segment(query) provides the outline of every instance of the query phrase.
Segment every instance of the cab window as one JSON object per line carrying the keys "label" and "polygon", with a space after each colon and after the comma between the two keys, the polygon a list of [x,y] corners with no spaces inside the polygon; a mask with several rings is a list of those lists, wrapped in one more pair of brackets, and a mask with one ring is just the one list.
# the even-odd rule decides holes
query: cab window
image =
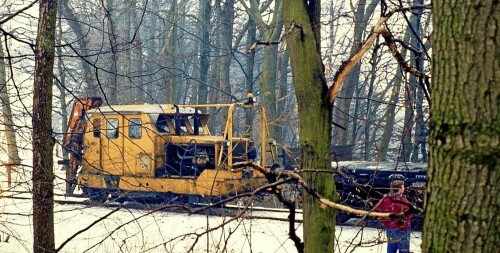
{"label": "cab window", "polygon": [[111,139],[118,138],[119,134],[119,130],[118,132],[119,127],[119,123],[118,119],[108,119],[107,121],[107,125],[106,130],[107,128],[106,137]]}
{"label": "cab window", "polygon": [[100,138],[101,126],[101,120],[99,119],[94,119],[92,124],[93,126],[93,136],[96,138]]}
{"label": "cab window", "polygon": [[132,139],[138,139],[142,137],[142,123],[141,119],[137,118],[131,118],[129,122],[129,137]]}

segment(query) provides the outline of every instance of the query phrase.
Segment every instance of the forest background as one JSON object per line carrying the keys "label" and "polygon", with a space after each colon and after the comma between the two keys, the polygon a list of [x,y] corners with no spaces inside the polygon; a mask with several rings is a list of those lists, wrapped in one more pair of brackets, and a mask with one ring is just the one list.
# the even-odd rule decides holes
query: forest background
{"label": "forest background", "polygon": [[[37,36],[43,40],[41,28],[52,29],[55,41],[55,66],[50,82],[54,84],[54,94],[47,101],[52,101],[50,135],[60,144],[67,120],[69,104],[78,97],[102,96],[106,104],[178,103],[183,104],[241,102],[249,90],[267,107],[270,131],[282,148],[300,146],[303,128],[316,122],[299,121],[302,90],[296,90],[302,84],[292,83],[291,67],[296,71],[301,62],[290,51],[293,43],[284,43],[297,27],[303,32],[310,29],[316,40],[316,52],[321,58],[324,76],[320,76],[332,93],[332,121],[331,145],[352,147],[354,159],[372,161],[427,162],[430,102],[431,28],[430,1],[332,1],[321,4],[314,1],[307,3],[310,23],[295,24],[290,21],[292,5],[287,1],[121,1],[94,2],[59,1],[56,9],[50,9],[52,1],[40,1],[40,22],[46,13],[55,26],[40,26],[36,33],[37,14],[36,1],[3,1],[0,25],[3,36],[0,51],[0,74],[3,121],[4,159],[6,164],[19,166],[15,180],[30,189],[30,167],[25,162],[37,145],[32,146],[31,129],[35,137],[38,127],[35,123],[40,114],[36,109],[37,81],[33,74],[43,66],[34,64],[37,57],[46,57],[35,42]],[[489,151],[469,163],[484,169],[494,183],[498,179],[498,173],[496,160]],[[493,21],[498,18],[497,1],[474,4],[476,12],[492,10]],[[492,147],[497,151],[498,128],[493,127]],[[447,180],[439,171],[431,170],[437,180]],[[434,8],[445,13],[452,7],[444,4]],[[242,115],[241,122],[251,123],[253,115]],[[493,231],[498,231],[498,219],[493,219]],[[443,145],[437,131],[436,147]],[[217,111],[212,111],[214,128],[217,117]],[[493,44],[497,46],[496,33],[492,32]],[[67,156],[64,152],[56,153],[57,158]],[[429,190],[429,196],[443,192]],[[477,184],[488,188],[491,182]],[[486,18],[479,23],[489,25]],[[437,94],[443,97],[440,85]],[[440,189],[432,183],[430,189]],[[35,163],[32,171],[38,171]]]}

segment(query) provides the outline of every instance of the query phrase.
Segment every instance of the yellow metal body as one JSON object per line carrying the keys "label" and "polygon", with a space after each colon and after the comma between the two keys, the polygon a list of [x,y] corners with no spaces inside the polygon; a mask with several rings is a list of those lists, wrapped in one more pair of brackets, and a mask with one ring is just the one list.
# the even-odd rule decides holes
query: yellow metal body
{"label": "yellow metal body", "polygon": [[[236,104],[180,106],[168,105],[120,105],[100,108],[87,112],[88,118],[87,130],[83,139],[83,161],[82,168],[78,176],[78,186],[100,190],[112,189],[121,191],[167,193],[206,196],[226,196],[248,191],[265,183],[264,175],[254,170],[250,179],[243,175],[252,168],[232,170],[234,160],[247,161],[247,156],[233,157],[233,151],[237,145],[241,145],[240,149],[248,150],[249,138],[233,137],[233,112],[236,107],[255,107],[260,110],[261,118],[260,143],[261,147],[260,154],[261,165],[264,166],[266,152],[267,132],[265,114],[263,107],[256,104],[249,105],[241,103]],[[214,147],[215,154],[213,166],[207,166],[197,176],[186,176],[178,175],[162,176],[158,173],[171,158],[167,153],[166,147],[169,143],[174,145],[193,144]],[[228,115],[223,136],[212,136],[207,126],[208,115],[202,114],[198,123],[194,123],[193,118],[179,116],[197,114],[200,107],[228,107]],[[202,156],[189,160],[194,164],[205,164],[206,160]],[[160,128],[159,123],[162,117],[166,120]]]}

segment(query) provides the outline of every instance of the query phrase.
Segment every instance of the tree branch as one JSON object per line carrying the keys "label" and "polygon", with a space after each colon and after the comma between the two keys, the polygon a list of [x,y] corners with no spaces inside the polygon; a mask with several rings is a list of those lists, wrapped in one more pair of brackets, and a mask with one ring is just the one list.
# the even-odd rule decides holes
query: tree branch
{"label": "tree branch", "polygon": [[[265,177],[271,177],[273,176],[283,178],[289,178],[297,181],[303,188],[306,192],[310,194],[320,202],[322,208],[332,208],[348,213],[360,216],[364,216],[378,218],[391,218],[404,216],[406,214],[404,212],[396,213],[387,213],[375,212],[357,209],[341,204],[332,201],[328,199],[321,196],[318,192],[313,189],[304,181],[300,175],[292,171],[290,171],[279,169],[271,171],[269,168],[265,168],[255,163],[251,162],[241,162],[233,165],[233,168],[237,168],[241,167],[250,166],[254,169],[261,172],[267,176]],[[421,211],[421,209],[415,207],[412,211]]]}
{"label": "tree branch", "polygon": [[301,25],[294,22],[293,21],[289,29],[289,30],[281,35],[278,41],[262,41],[258,40],[253,43],[251,47],[247,49],[247,54],[249,54],[253,52],[257,46],[258,45],[267,45],[265,46],[273,45],[281,43],[286,35],[290,34],[293,30],[295,28],[301,29],[300,30],[301,34],[303,33]]}
{"label": "tree branch", "polygon": [[30,8],[36,3],[39,1],[37,0],[36,0],[29,4],[25,7],[7,16],[5,19],[1,20],[0,21],[0,25],[1,25],[6,22],[13,18],[19,14]]}
{"label": "tree branch", "polygon": [[[415,9],[426,8],[430,8],[432,5],[419,5],[415,6],[393,9],[385,15],[381,16],[377,22],[372,29],[371,33],[365,42],[357,52],[349,59],[343,62],[339,69],[335,75],[333,84],[329,90],[329,96],[330,102],[332,105],[336,97],[342,86],[344,80],[349,73],[365,54],[374,42],[377,36],[385,30],[382,26],[392,15],[398,12],[410,11]],[[428,95],[426,91],[426,96]]]}
{"label": "tree branch", "polygon": [[393,37],[391,33],[385,29],[382,29],[379,33],[383,36],[392,54],[402,68],[407,72],[408,72],[416,77],[420,79],[423,79],[425,83],[422,88],[424,92],[426,98],[429,103],[430,101],[430,96],[427,88],[430,87],[430,80],[429,76],[426,75],[414,67],[408,65],[404,58],[398,50]]}

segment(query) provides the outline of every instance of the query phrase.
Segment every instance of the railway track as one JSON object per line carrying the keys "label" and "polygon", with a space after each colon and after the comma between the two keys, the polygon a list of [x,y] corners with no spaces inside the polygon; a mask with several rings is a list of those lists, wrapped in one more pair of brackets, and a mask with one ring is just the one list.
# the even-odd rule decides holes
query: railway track
{"label": "railway track", "polygon": [[[205,204],[191,204],[187,205],[173,204],[147,204],[129,201],[122,202],[122,203],[113,201],[101,202],[90,201],[90,199],[82,197],[72,197],[68,198],[61,194],[55,194],[56,197],[54,202],[61,205],[76,205],[85,206],[91,208],[122,208],[130,210],[134,210],[152,212],[159,212],[182,213],[193,215],[198,215],[235,218],[262,220],[271,220],[276,221],[289,222],[288,216],[289,210],[282,208],[271,208],[250,206],[246,208],[238,205],[227,205],[220,207],[216,207]],[[345,220],[337,220],[336,225],[354,227],[380,227],[379,222],[375,219],[368,219],[358,222],[360,218],[350,217],[353,219]],[[0,198],[31,200],[31,196],[25,192],[22,194],[12,194],[6,195],[4,191]],[[295,220],[296,223],[303,223],[302,210],[298,208]],[[421,225],[412,229],[417,231],[421,231]],[[412,222],[416,222],[423,223],[418,218]],[[343,215],[338,213],[338,216]]]}
{"label": "railway track", "polygon": [[[119,207],[127,209],[148,211],[157,212],[166,212],[183,213],[195,215],[206,215],[222,217],[237,217],[247,219],[262,219],[288,222],[288,218],[284,217],[279,217],[279,213],[283,216],[290,211],[286,209],[275,208],[255,207],[251,206],[247,207],[236,205],[227,205],[220,207],[213,206],[206,204],[191,204],[187,205],[173,204],[153,204],[141,203],[133,201],[125,201],[121,203],[113,201],[100,202],[92,201],[90,199],[82,197],[73,197],[62,199],[60,198],[65,196],[61,194],[55,194],[54,202],[61,205],[77,205],[93,207],[115,208]],[[9,194],[2,194],[0,198],[27,200],[32,200],[31,196],[25,192],[12,192]],[[302,222],[302,219],[296,219],[295,222]],[[298,210],[297,213],[301,214],[303,210]]]}

